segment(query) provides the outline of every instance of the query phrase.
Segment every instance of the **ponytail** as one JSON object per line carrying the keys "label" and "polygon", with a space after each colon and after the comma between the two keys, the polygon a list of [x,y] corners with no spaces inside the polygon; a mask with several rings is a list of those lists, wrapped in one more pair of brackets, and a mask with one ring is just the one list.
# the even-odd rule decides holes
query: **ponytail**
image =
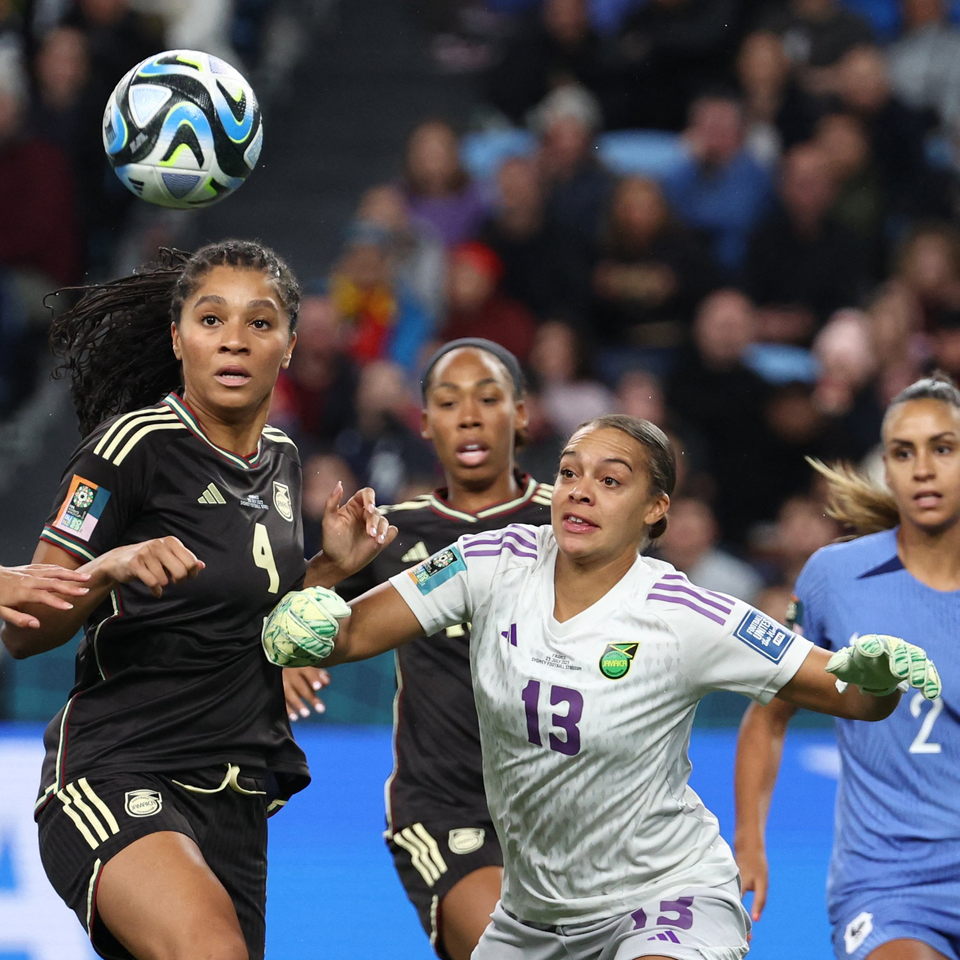
{"label": "ponytail", "polygon": [[807,456],[806,461],[828,481],[827,515],[836,520],[852,531],[854,538],[895,528],[900,522],[898,509],[891,493],[848,463],[837,463],[830,466]]}
{"label": "ponytail", "polygon": [[273,251],[256,242],[231,240],[205,246],[193,254],[162,247],[156,262],[143,265],[134,275],[78,289],[82,294],[77,304],[53,320],[50,337],[52,352],[61,361],[53,376],[68,379],[81,434],[86,437],[98,424],[112,416],[159,402],[164,396],[182,385],[182,369],[172,350],[170,323],[179,321],[184,301],[195,291],[203,276],[218,265],[261,271],[276,285],[281,304],[289,319],[291,330],[295,329],[301,292],[291,269]]}

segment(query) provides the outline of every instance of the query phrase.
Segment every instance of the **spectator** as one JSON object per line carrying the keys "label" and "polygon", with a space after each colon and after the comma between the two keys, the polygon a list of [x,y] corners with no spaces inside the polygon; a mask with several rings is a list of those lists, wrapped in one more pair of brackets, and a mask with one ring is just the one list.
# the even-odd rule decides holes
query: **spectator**
{"label": "spectator", "polygon": [[869,317],[860,311],[849,309],[838,312],[819,333],[813,343],[813,353],[820,366],[813,400],[819,409],[837,422],[844,434],[850,438],[851,448],[846,454],[850,459],[859,460],[873,448],[879,435],[885,406],[879,400],[874,379],[878,366],[873,350]]}
{"label": "spectator", "polygon": [[830,214],[831,219],[857,237],[868,257],[869,271],[872,278],[878,279],[885,265],[884,230],[887,217],[887,196],[882,174],[873,155],[871,143],[861,121],[855,116],[845,113],[828,113],[820,119],[816,127],[815,144],[822,149],[837,187],[837,195]]}
{"label": "spectator", "polygon": [[700,587],[734,596],[752,605],[763,585],[762,578],[750,565],[718,547],[719,528],[711,508],[705,501],[690,497],[681,497],[671,501],[667,531],[657,544],[657,554],[685,574]]}
{"label": "spectator", "polygon": [[432,226],[411,216],[405,197],[400,189],[387,183],[369,188],[362,196],[357,213],[358,219],[379,225],[388,232],[388,247],[398,281],[411,290],[427,311],[433,324],[437,323],[443,312],[446,286],[446,259],[444,245]]}
{"label": "spectator", "polygon": [[304,552],[313,557],[322,547],[322,522],[327,501],[339,481],[343,484],[342,502],[346,502],[360,487],[349,466],[343,458],[334,453],[313,453],[303,459],[302,515],[304,530]]}
{"label": "spectator", "polygon": [[873,45],[860,45],[845,54],[838,67],[838,98],[843,110],[859,118],[871,143],[873,154],[882,174],[884,187],[893,211],[907,217],[929,212],[935,202],[924,153],[925,125],[923,116],[906,106],[894,96],[887,74],[883,52]]}
{"label": "spectator", "polygon": [[828,158],[821,147],[811,144],[801,144],[788,151],[784,158],[779,187],[780,205],[760,223],[752,238],[745,270],[745,287],[763,312],[761,339],[807,344],[817,330],[836,309],[857,303],[865,283],[865,256],[855,237],[847,230],[831,221],[829,215],[837,197],[837,186]]}
{"label": "spectator", "polygon": [[495,251],[504,267],[501,289],[508,296],[516,300],[540,318],[557,313],[577,312],[584,302],[586,283],[586,256],[575,249],[555,223],[547,216],[544,188],[538,176],[536,160],[528,157],[512,157],[504,162],[498,171],[499,201],[493,214],[480,229],[478,239]]}
{"label": "spectator", "polygon": [[[762,590],[754,604],[770,616],[782,621],[793,598],[793,586],[805,562],[815,551],[832,542],[843,532],[837,523],[828,517],[820,500],[809,495],[798,495],[786,499],[780,507],[775,523],[758,530],[751,545],[755,553],[761,557],[772,585]],[[805,464],[805,469],[812,482],[812,469]]]}
{"label": "spectator", "polygon": [[410,212],[416,218],[430,224],[447,247],[472,238],[487,214],[487,206],[478,186],[473,183],[460,161],[457,136],[450,125],[440,120],[427,120],[417,126],[407,142],[403,186]]}
{"label": "spectator", "polygon": [[906,238],[897,256],[894,276],[901,284],[906,294],[911,297],[922,319],[922,327],[927,331],[936,330],[944,316],[960,311],[960,231],[951,224],[930,222],[917,225]]}
{"label": "spectator", "polygon": [[67,159],[57,147],[30,135],[25,126],[27,99],[26,80],[15,54],[8,51],[0,56],[0,265],[14,271],[30,313],[43,315],[43,308],[34,306],[51,287],[73,283],[80,279],[80,249],[73,183]]}
{"label": "spectator", "polygon": [[749,34],[741,44],[736,61],[736,72],[743,101],[746,130],[745,143],[749,152],[769,169],[776,164],[783,150],[810,138],[817,110],[816,101],[804,92],[796,82],[781,36],[770,31],[758,30]]}
{"label": "spectator", "polygon": [[903,283],[892,281],[884,284],[873,294],[868,306],[866,316],[871,347],[878,366],[874,379],[881,407],[885,409],[892,398],[907,386],[921,377],[928,358],[925,338],[922,332],[922,318],[918,303]]}
{"label": "spectator", "polygon": [[557,321],[547,321],[538,328],[529,360],[530,371],[540,390],[540,402],[555,431],[564,436],[570,436],[581,423],[611,412],[614,406],[614,397],[604,386],[591,377],[588,351],[583,341],[572,327]]}
{"label": "spectator", "polygon": [[416,373],[421,351],[431,332],[431,325],[426,310],[409,290],[393,276],[389,252],[390,234],[379,225],[365,221],[354,221],[348,229],[345,248],[334,268],[330,283],[331,296],[338,312],[352,326],[349,353],[359,365],[378,359],[389,359],[399,364],[412,375]]}
{"label": "spectator", "polygon": [[611,203],[607,230],[600,246],[600,256],[593,273],[594,313],[596,328],[603,342],[602,371],[615,380],[628,366],[658,366],[661,371],[672,363],[678,348],[685,342],[695,305],[714,283],[715,268],[695,237],[675,221],[657,183],[633,176],[620,181]]}
{"label": "spectator", "polygon": [[648,371],[640,369],[626,371],[617,383],[616,404],[616,412],[639,418],[648,420],[666,429],[671,419],[671,414],[667,408],[664,390],[660,379]]}
{"label": "spectator", "polygon": [[525,404],[528,423],[523,445],[517,449],[519,467],[526,473],[535,477],[544,477],[552,479],[557,475],[560,451],[568,435],[558,433],[543,407],[540,396],[535,386],[529,385],[525,395]]}
{"label": "spectator", "polygon": [[684,134],[686,158],[667,178],[664,184],[666,196],[680,218],[690,227],[704,232],[711,239],[714,258],[729,276],[738,272],[745,257],[748,236],[771,201],[772,188],[768,174],[761,164],[746,151],[743,105],[733,94],[709,93],[697,97],[691,105],[689,122]]}
{"label": "spectator", "polygon": [[683,128],[692,98],[705,88],[717,84],[726,78],[731,45],[734,41],[741,0],[650,0],[637,6],[623,21],[619,42],[630,95],[621,111],[620,125],[675,130]]}
{"label": "spectator", "polygon": [[760,21],[759,26],[782,36],[787,56],[798,68],[801,84],[809,92],[817,95],[832,92],[837,82],[837,66],[846,53],[858,45],[873,42],[873,33],[868,23],[852,11],[846,10],[834,0],[790,0],[785,4],[772,10]]}
{"label": "spectator", "polygon": [[105,103],[111,91],[127,71],[140,61],[164,49],[164,39],[160,25],[163,21],[153,21],[130,8],[129,0],[74,0],[61,24],[81,30],[87,38],[91,63],[91,79],[96,100],[101,103]]}
{"label": "spectator", "polygon": [[338,312],[335,304],[325,286],[306,286],[301,302],[297,331],[297,345],[288,369],[281,372],[274,393],[271,409],[271,423],[291,434],[298,442],[314,446],[331,444],[338,434],[352,422],[354,397],[357,381],[357,370],[348,353],[351,331]]}
{"label": "spectator", "polygon": [[554,89],[571,83],[580,84],[602,100],[605,95],[608,79],[602,41],[590,24],[587,0],[542,0],[538,8],[527,15],[507,45],[499,61],[490,72],[486,82],[487,99],[514,124],[521,125],[529,111]]}
{"label": "spectator", "polygon": [[406,392],[403,368],[389,361],[373,361],[362,368],[355,398],[355,423],[336,438],[335,452],[345,460],[360,485],[370,485],[377,491],[378,503],[395,503],[411,478],[433,475],[434,457],[432,447],[419,437],[407,424],[416,417],[417,409]]}
{"label": "spectator", "polygon": [[949,8],[945,0],[902,0],[903,35],[886,50],[888,71],[893,89],[901,101],[913,109],[931,111],[938,123],[955,128],[960,120],[960,30],[949,22]]}
{"label": "spectator", "polygon": [[600,125],[600,110],[594,98],[582,88],[570,86],[553,91],[537,108],[532,120],[540,136],[538,162],[547,195],[546,208],[548,218],[575,243],[584,246],[592,245],[596,239],[600,218],[612,190],[613,180],[596,159],[595,135]]}
{"label": "spectator", "polygon": [[685,352],[667,384],[667,405],[701,440],[705,448],[706,469],[715,481],[715,501],[724,542],[742,543],[749,526],[763,515],[757,504],[757,491],[768,484],[764,469],[759,468],[758,457],[765,463],[764,445],[766,436],[763,420],[763,407],[770,391],[764,381],[745,365],[744,355],[755,339],[758,323],[755,309],[749,298],[737,290],[728,288],[714,292],[700,304],[693,329],[693,344]]}
{"label": "spectator", "polygon": [[492,249],[476,241],[461,244],[451,250],[448,279],[447,314],[440,334],[446,340],[468,337],[484,337],[503,345],[523,361],[529,353],[533,342],[536,323],[534,318],[521,304],[499,292],[499,285],[503,272],[503,265]]}

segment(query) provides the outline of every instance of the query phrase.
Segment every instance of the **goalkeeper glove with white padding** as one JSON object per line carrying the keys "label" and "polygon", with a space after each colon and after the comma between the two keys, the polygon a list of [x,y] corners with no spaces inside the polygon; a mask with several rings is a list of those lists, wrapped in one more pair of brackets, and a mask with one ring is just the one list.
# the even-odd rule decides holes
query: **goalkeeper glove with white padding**
{"label": "goalkeeper glove with white padding", "polygon": [[926,699],[933,700],[940,696],[942,685],[937,669],[922,648],[896,637],[872,634],[857,638],[850,645],[833,654],[825,669],[836,676],[839,682],[856,684],[862,692],[884,697],[899,688],[904,691],[911,686],[921,691]]}

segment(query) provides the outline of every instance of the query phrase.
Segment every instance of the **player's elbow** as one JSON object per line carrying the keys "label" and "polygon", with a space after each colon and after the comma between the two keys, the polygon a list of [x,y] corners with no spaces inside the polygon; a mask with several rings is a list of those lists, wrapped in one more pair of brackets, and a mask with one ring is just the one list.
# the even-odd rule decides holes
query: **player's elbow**
{"label": "player's elbow", "polygon": [[862,694],[858,691],[852,696],[848,695],[845,699],[846,711],[836,714],[842,718],[872,722],[881,721],[889,717],[895,709],[900,699],[900,692],[884,696],[875,696],[868,694]]}
{"label": "player's elbow", "polygon": [[23,629],[6,623],[0,631],[0,639],[9,655],[14,659],[21,660],[30,656],[37,651],[32,649]]}

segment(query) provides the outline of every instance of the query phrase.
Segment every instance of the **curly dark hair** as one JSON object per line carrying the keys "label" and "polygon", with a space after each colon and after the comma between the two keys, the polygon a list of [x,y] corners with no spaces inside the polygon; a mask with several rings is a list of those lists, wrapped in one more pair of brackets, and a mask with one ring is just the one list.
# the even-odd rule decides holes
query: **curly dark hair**
{"label": "curly dark hair", "polygon": [[82,436],[87,436],[99,423],[115,415],[159,402],[166,394],[182,385],[181,365],[172,352],[169,323],[179,321],[184,302],[197,288],[202,278],[217,265],[258,271],[274,282],[292,331],[296,326],[300,302],[300,288],[290,267],[272,250],[257,242],[231,239],[204,246],[193,253],[161,247],[157,261],[142,265],[132,276],[76,289],[82,294],[76,304],[53,320],[50,337],[52,352],[61,361],[53,376],[68,378]]}

